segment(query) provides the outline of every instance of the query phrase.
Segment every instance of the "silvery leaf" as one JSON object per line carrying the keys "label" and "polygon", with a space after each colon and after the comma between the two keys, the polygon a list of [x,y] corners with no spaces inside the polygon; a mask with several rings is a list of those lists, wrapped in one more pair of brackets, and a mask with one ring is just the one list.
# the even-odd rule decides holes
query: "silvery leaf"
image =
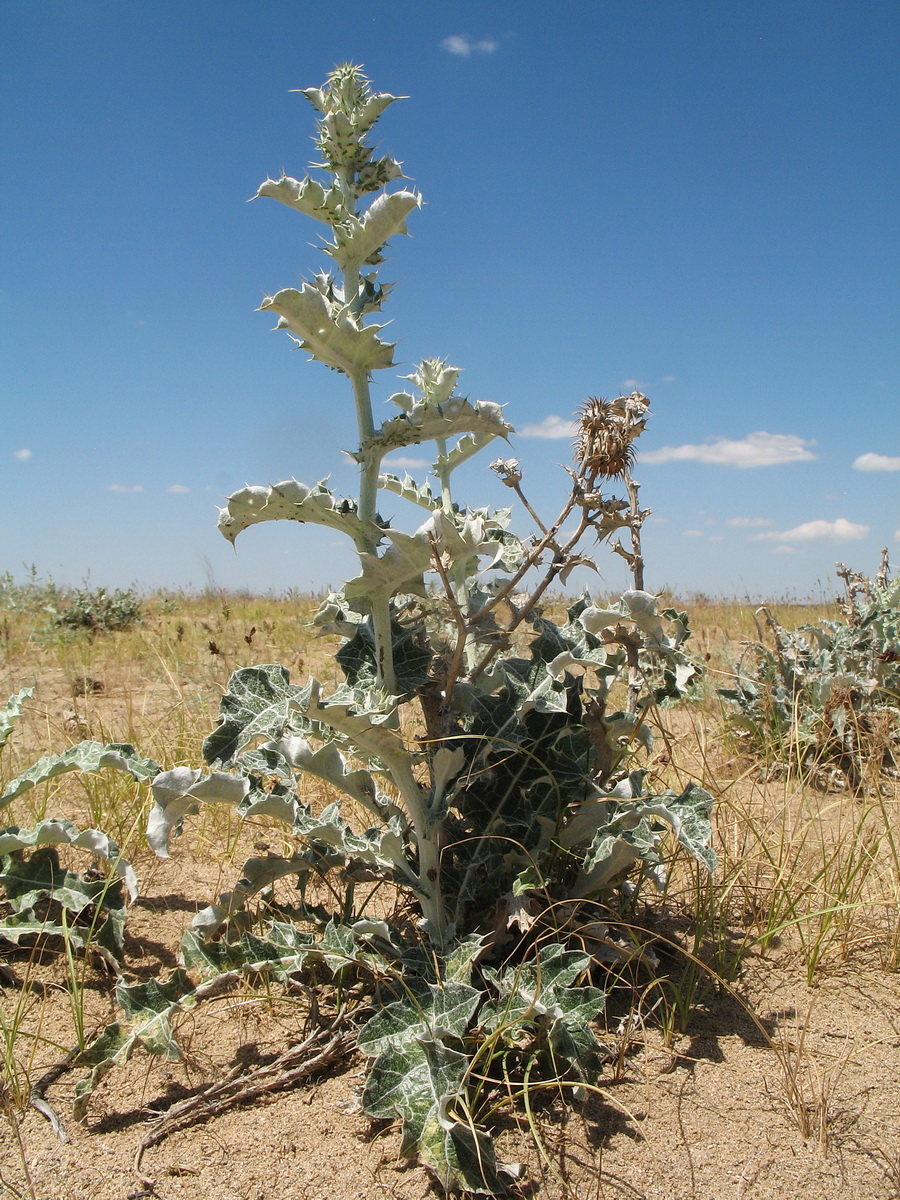
{"label": "silvery leaf", "polygon": [[346,212],[343,194],[336,183],[326,189],[319,183],[308,176],[301,181],[283,175],[279,180],[266,179],[259,187],[256,197],[270,197],[315,219],[331,224]]}
{"label": "silvery leaf", "polygon": [[393,366],[393,344],[380,341],[377,335],[384,326],[358,324],[350,306],[341,307],[328,302],[314,285],[305,283],[300,290],[287,288],[262,301],[261,310],[272,310],[280,316],[276,328],[292,332],[299,346],[321,362],[352,377]]}
{"label": "silvery leaf", "polygon": [[49,819],[39,822],[32,830],[22,830],[15,826],[0,832],[0,856],[19,850],[51,845],[68,845],[105,859],[124,882],[131,900],[136,899],[138,892],[137,876],[128,861],[121,856],[117,844],[106,835],[95,829],[79,830],[72,822],[62,819]]}
{"label": "silvery leaf", "polygon": [[141,758],[130,744],[111,743],[106,745],[92,741],[83,741],[59,755],[44,757],[8,784],[0,798],[0,808],[7,806],[11,801],[38,784],[72,771],[94,772],[107,768],[128,772],[132,777],[141,782],[146,782],[160,771],[159,765],[149,759]]}
{"label": "silvery leaf", "polygon": [[345,269],[349,267],[359,267],[368,262],[377,260],[377,256],[388,240],[394,235],[406,233],[406,218],[413,209],[421,205],[421,197],[404,189],[390,194],[384,193],[375,199],[361,218],[349,215],[339,223],[334,225],[335,243],[326,246],[325,250]]}
{"label": "silvery leaf", "polygon": [[443,404],[431,404],[424,400],[415,400],[405,412],[383,423],[380,429],[363,446],[363,450],[376,449],[382,454],[394,449],[436,439],[448,440],[456,435],[473,434],[487,435],[487,440],[493,437],[507,437],[514,429],[503,418],[501,405],[486,401],[470,402],[466,397],[453,396]]}
{"label": "silvery leaf", "polygon": [[378,529],[361,520],[353,502],[333,496],[322,480],[312,488],[292,479],[270,486],[247,486],[237,491],[228,498],[226,507],[220,510],[218,525],[220,532],[233,543],[241,532],[253,524],[273,520],[292,520],[301,523],[309,522],[336,529],[350,537],[358,547],[370,544],[372,537],[377,540],[380,535]]}
{"label": "silvery leaf", "polygon": [[147,841],[156,854],[163,859],[169,857],[169,840],[172,829],[178,825],[187,814],[198,811],[200,802],[226,803],[237,807],[251,788],[249,779],[216,772],[208,775],[199,770],[180,767],[158,774],[151,784],[155,804],[149,815],[146,833]]}
{"label": "silvery leaf", "polygon": [[8,699],[4,709],[0,711],[0,750],[2,750],[15,723],[21,715],[23,705],[25,700],[33,697],[35,689],[30,686],[22,689]]}

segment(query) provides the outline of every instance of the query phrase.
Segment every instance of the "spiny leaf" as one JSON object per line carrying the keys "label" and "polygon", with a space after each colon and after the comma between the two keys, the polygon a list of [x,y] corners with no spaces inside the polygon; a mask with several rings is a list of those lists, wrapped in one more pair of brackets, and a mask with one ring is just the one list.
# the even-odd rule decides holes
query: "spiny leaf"
{"label": "spiny leaf", "polygon": [[279,180],[266,179],[259,187],[256,197],[270,197],[315,219],[331,224],[342,217],[346,212],[344,197],[340,187],[335,183],[326,189],[319,183],[308,176],[301,181],[282,175]]}
{"label": "spiny leaf", "polygon": [[[424,629],[407,628],[394,621],[391,626],[394,671],[398,695],[403,699],[411,698],[426,681],[433,653],[426,640]],[[376,681],[376,643],[371,618],[357,626],[353,637],[344,643],[335,657],[350,684],[354,686],[365,684],[370,686]]]}
{"label": "spiny leaf", "polygon": [[14,826],[0,832],[0,857],[22,849],[46,846],[68,845],[105,859],[125,883],[131,900],[136,899],[138,892],[137,876],[128,861],[122,857],[116,843],[100,831],[95,829],[79,830],[72,822],[62,819],[47,819],[40,822],[31,830],[24,830]]}
{"label": "spiny leaf", "polygon": [[389,194],[385,193],[375,199],[361,218],[349,214],[338,224],[334,225],[335,242],[325,247],[326,252],[334,258],[343,269],[380,261],[380,252],[391,237],[406,232],[406,218],[414,208],[421,206],[421,196],[403,189]]}
{"label": "spiny leaf", "polygon": [[394,344],[380,341],[377,335],[384,326],[360,325],[353,314],[352,307],[330,304],[316,286],[305,283],[300,290],[287,288],[262,301],[261,310],[271,310],[279,314],[278,328],[291,332],[300,346],[321,362],[352,377],[393,366]]}
{"label": "spiny leaf", "polygon": [[[379,795],[372,775],[366,770],[348,770],[346,758],[332,741],[314,749],[306,739],[296,736],[286,736],[275,742],[266,743],[259,749],[280,755],[292,768],[314,775],[341,790],[368,809],[378,815],[383,815],[389,808],[389,802]],[[246,757],[242,756],[242,765]]]}
{"label": "spiny leaf", "polygon": [[401,1046],[418,1035],[462,1037],[479,1003],[481,992],[465,984],[449,979],[439,985],[429,984],[414,994],[380,1009],[365,1025],[359,1034],[359,1047],[367,1056],[376,1057],[392,1046]]}
{"label": "spiny leaf", "polygon": [[289,728],[289,719],[296,702],[308,699],[310,689],[291,684],[288,671],[280,664],[267,664],[240,669],[232,674],[220,703],[217,728],[203,741],[203,757],[212,766],[225,766],[233,764],[238,754],[256,738],[280,739]]}
{"label": "spiny leaf", "polygon": [[116,987],[116,998],[127,1019],[127,1023],[112,1023],[76,1057],[75,1063],[92,1067],[90,1074],[76,1083],[74,1113],[76,1120],[83,1120],[92,1091],[115,1064],[127,1062],[136,1047],[140,1045],[152,1053],[161,1054],[172,1060],[183,1056],[175,1040],[172,1021],[177,1012],[194,1006],[199,998],[195,987],[185,972],[178,968],[164,984],[154,979],[131,987],[121,983]]}
{"label": "spiny leaf", "polygon": [[430,511],[440,508],[442,503],[440,497],[435,495],[428,484],[418,485],[408,473],[402,479],[391,473],[379,474],[379,487]]}
{"label": "spiny leaf", "polygon": [[[583,834],[583,824],[591,815],[598,820],[597,830],[578,877],[570,893],[574,897],[586,898],[597,894],[616,883],[640,860],[652,869],[662,866],[657,848],[662,839],[665,825],[673,831],[679,844],[711,871],[715,869],[716,855],[710,846],[712,797],[696,784],[690,783],[680,795],[669,789],[658,797],[647,797],[610,809],[603,802],[589,801],[579,811],[579,834]],[[560,839],[563,844],[568,840],[565,831]]]}
{"label": "spiny leaf", "polygon": [[0,797],[0,808],[5,807],[20,795],[39,784],[71,771],[94,772],[107,768],[124,771],[140,782],[146,782],[162,769],[153,760],[141,758],[130,744],[111,743],[106,745],[92,741],[83,741],[59,755],[44,757],[10,783]]}
{"label": "spiny leaf", "polygon": [[485,401],[470,402],[466,397],[454,396],[442,404],[432,404],[424,400],[417,400],[411,403],[406,411],[384,423],[371,439],[363,443],[361,450],[364,454],[376,449],[383,454],[393,449],[436,439],[449,439],[457,435],[472,434],[485,435],[487,441],[495,437],[507,437],[514,428],[503,419],[501,405]]}
{"label": "spiny leaf", "polygon": [[22,689],[8,699],[4,709],[0,711],[0,750],[2,750],[14,725],[21,715],[24,701],[34,696],[35,688],[27,687]]}
{"label": "spiny leaf", "polygon": [[250,789],[250,780],[215,772],[206,776],[202,771],[183,767],[160,773],[153,781],[152,788],[155,804],[149,815],[146,836],[151,847],[159,857],[169,858],[168,847],[171,830],[181,822],[185,815],[198,811],[200,801],[238,805]]}
{"label": "spiny leaf", "polygon": [[378,529],[358,517],[355,503],[335,497],[322,480],[312,488],[293,479],[270,486],[246,486],[229,497],[225,508],[221,509],[218,524],[221,533],[233,543],[241,532],[251,525],[265,521],[283,519],[324,525],[338,530],[352,538],[357,546],[370,545],[373,537],[377,541],[381,535]]}

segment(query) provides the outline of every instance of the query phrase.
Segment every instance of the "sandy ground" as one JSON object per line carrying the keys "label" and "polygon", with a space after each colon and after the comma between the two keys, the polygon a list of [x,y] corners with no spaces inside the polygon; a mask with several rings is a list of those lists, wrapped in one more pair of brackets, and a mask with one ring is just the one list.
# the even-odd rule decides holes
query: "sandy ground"
{"label": "sandy ground", "polygon": [[[526,1179],[511,1190],[513,1195],[781,1200],[788,1197],[886,1199],[900,1195],[900,993],[897,979],[862,957],[810,989],[798,982],[795,957],[789,943],[764,959],[748,958],[736,992],[758,1017],[758,1026],[735,997],[713,996],[695,1012],[687,1033],[665,1044],[659,1030],[633,1028],[618,1062],[610,1062],[597,1082],[605,1094],[567,1112],[556,1103],[537,1113],[547,1161],[537,1149],[522,1113],[512,1114],[501,1127],[498,1145],[502,1159],[526,1164]],[[63,1145],[37,1110],[11,1114],[2,1131],[1,1181],[8,1194],[51,1200],[131,1200],[154,1195],[164,1200],[345,1200],[382,1196],[410,1200],[439,1195],[426,1172],[400,1160],[397,1130],[375,1125],[358,1110],[362,1062],[353,1054],[329,1077],[257,1101],[175,1133],[144,1153],[140,1175],[132,1170],[135,1151],[167,1107],[233,1070],[272,1059],[296,1039],[304,1016],[302,1002],[279,989],[266,996],[236,994],[211,1001],[182,1023],[180,1034],[186,1053],[183,1062],[152,1059],[141,1051],[102,1081],[83,1126],[71,1120],[71,1101],[78,1072],[67,1072],[46,1091],[71,1140]],[[197,904],[192,898],[217,885],[215,869],[197,867],[186,854],[151,869],[129,920],[129,969],[138,977],[172,964],[181,934]],[[18,950],[3,959],[27,986],[3,991],[7,1020],[18,1004],[23,1029],[35,1032],[31,1079],[61,1058],[58,1046],[71,1044],[72,1014],[60,955],[49,951],[40,962]],[[85,1004],[88,1025],[109,1019],[108,985],[100,973],[90,973]]]}
{"label": "sandy ground", "polygon": [[[519,1197],[624,1200],[887,1200],[900,1197],[900,982],[875,939],[862,940],[808,986],[790,930],[763,956],[748,953],[731,995],[709,992],[693,1014],[686,1033],[666,1040],[652,1020],[627,1022],[627,1009],[613,1010],[610,1034],[618,1048],[595,1083],[601,1092],[569,1110],[553,1099],[535,1114],[539,1147],[521,1109],[502,1117],[497,1140],[500,1159],[524,1165],[524,1176],[509,1192]],[[398,1129],[374,1123],[358,1110],[363,1061],[353,1053],[324,1078],[260,1099],[174,1133],[145,1151],[138,1174],[134,1155],[169,1107],[225,1076],[273,1059],[298,1039],[307,1011],[302,997],[279,988],[220,996],[181,1020],[182,1061],[153,1060],[141,1050],[98,1087],[83,1126],[72,1119],[72,1100],[79,1071],[65,1071],[45,1091],[71,1139],[63,1144],[39,1111],[15,1104],[15,1086],[37,1079],[73,1045],[73,1016],[64,955],[54,946],[41,953],[0,947],[0,965],[15,977],[0,983],[0,1000],[6,1032],[17,1026],[16,1042],[7,1036],[0,1124],[0,1195],[45,1200],[360,1200],[371,1197],[423,1200],[440,1194],[427,1172],[400,1159]],[[128,915],[126,967],[131,980],[174,967],[181,936],[195,911],[234,879],[234,867],[214,863],[199,825],[176,845],[171,861],[140,857],[141,896]],[[111,980],[92,964],[85,973],[85,1027],[98,1029],[111,1019]],[[103,729],[121,731],[133,707],[134,681],[123,666],[121,686],[106,685]],[[51,676],[44,682],[45,705],[60,723],[69,681]],[[58,743],[58,731],[36,725],[22,729],[21,750]]]}

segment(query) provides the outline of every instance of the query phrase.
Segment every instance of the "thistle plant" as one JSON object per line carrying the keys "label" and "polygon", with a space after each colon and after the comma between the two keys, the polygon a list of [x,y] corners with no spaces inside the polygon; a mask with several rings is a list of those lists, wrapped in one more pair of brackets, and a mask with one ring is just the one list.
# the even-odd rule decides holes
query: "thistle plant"
{"label": "thistle plant", "polygon": [[793,771],[829,786],[838,781],[857,792],[880,786],[879,775],[896,773],[900,744],[900,580],[892,579],[886,548],[874,580],[837,563],[837,574],[845,583],[845,596],[841,604],[841,619],[785,630],[764,607],[762,611],[773,645],[763,639],[748,643],[735,669],[733,686],[721,689],[719,694],[731,704],[731,726],[740,742],[781,770]]}
{"label": "thistle plant", "polygon": [[[248,859],[234,888],[199,913],[181,948],[185,968],[159,987],[118,988],[124,1017],[82,1056],[93,1072],[78,1088],[82,1110],[99,1077],[139,1046],[177,1056],[173,1019],[206,993],[247,972],[296,981],[316,961],[344,980],[353,972],[377,1003],[357,1042],[371,1063],[362,1103],[369,1114],[402,1121],[405,1151],[427,1163],[446,1187],[499,1192],[502,1172],[478,1115],[491,1088],[491,1056],[502,1055],[508,1077],[590,1083],[601,1067],[596,1019],[603,1009],[602,959],[620,953],[612,913],[646,881],[661,886],[668,859],[678,846],[711,869],[710,796],[698,786],[654,792],[638,757],[651,749],[655,706],[682,695],[697,669],[684,650],[688,621],[644,590],[634,444],[651,413],[642,394],[587,401],[579,413],[569,492],[557,516],[545,522],[529,499],[520,462],[510,457],[490,464],[535,528],[516,533],[511,509],[467,506],[454,493],[454,473],[471,456],[514,433],[499,405],[460,394],[458,368],[428,358],[403,377],[410,387],[389,395],[390,416],[379,422],[373,408],[373,381],[396,364],[378,316],[391,287],[378,278],[388,240],[403,233],[422,198],[402,186],[399,162],[376,153],[368,137],[395,96],[374,93],[358,65],[342,65],[304,95],[317,112],[318,177],[266,179],[258,192],[324,225],[328,269],[265,299],[262,306],[310,357],[346,377],[356,417],[358,493],[351,498],[294,479],[235,491],[220,514],[219,529],[231,542],[255,523],[279,519],[322,524],[351,540],[360,572],[324,601],[314,621],[317,633],[341,638],[335,658],[345,680],[331,692],[315,677],[296,684],[275,664],[238,670],[222,699],[218,724],[202,745],[207,769],[175,768],[155,775],[148,841],[165,858],[172,835],[201,803],[230,803],[241,816],[280,819],[296,841],[294,852]],[[582,546],[589,538],[627,559],[635,585],[616,601],[594,604],[586,594],[555,616],[547,595],[578,567],[597,568]],[[424,482],[383,469],[387,453],[422,444],[434,448],[430,478]],[[365,897],[388,884],[402,900],[395,922],[371,911]],[[381,516],[378,499],[386,494],[418,515],[408,532]],[[266,908],[280,878],[298,882],[293,901]],[[322,784],[343,799],[318,803]]]}

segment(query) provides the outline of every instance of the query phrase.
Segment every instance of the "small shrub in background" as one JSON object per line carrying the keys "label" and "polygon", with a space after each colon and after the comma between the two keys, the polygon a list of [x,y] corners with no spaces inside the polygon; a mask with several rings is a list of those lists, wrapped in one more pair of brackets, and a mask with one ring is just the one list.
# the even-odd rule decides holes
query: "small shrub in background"
{"label": "small shrub in background", "polygon": [[51,580],[40,580],[36,566],[32,564],[26,568],[27,577],[24,583],[17,582],[11,571],[7,570],[0,574],[0,611],[15,613],[36,613],[55,610],[60,600],[61,592]]}
{"label": "small shrub in background", "polygon": [[837,573],[844,581],[847,593],[842,605],[842,620],[820,622],[786,631],[762,608],[773,645],[767,645],[761,630],[759,641],[748,643],[735,670],[734,685],[719,692],[733,707],[731,726],[746,747],[764,759],[770,768],[796,771],[822,783],[834,783],[837,776],[856,792],[881,772],[896,772],[900,748],[900,580],[891,580],[886,549],[877,575],[872,580],[838,563]]}
{"label": "small shrub in background", "polygon": [[65,630],[86,630],[91,634],[127,631],[140,622],[142,617],[142,607],[140,599],[132,589],[117,590],[111,593],[102,587],[94,590],[79,589],[67,594],[65,607],[57,611],[54,617],[54,625]]}

